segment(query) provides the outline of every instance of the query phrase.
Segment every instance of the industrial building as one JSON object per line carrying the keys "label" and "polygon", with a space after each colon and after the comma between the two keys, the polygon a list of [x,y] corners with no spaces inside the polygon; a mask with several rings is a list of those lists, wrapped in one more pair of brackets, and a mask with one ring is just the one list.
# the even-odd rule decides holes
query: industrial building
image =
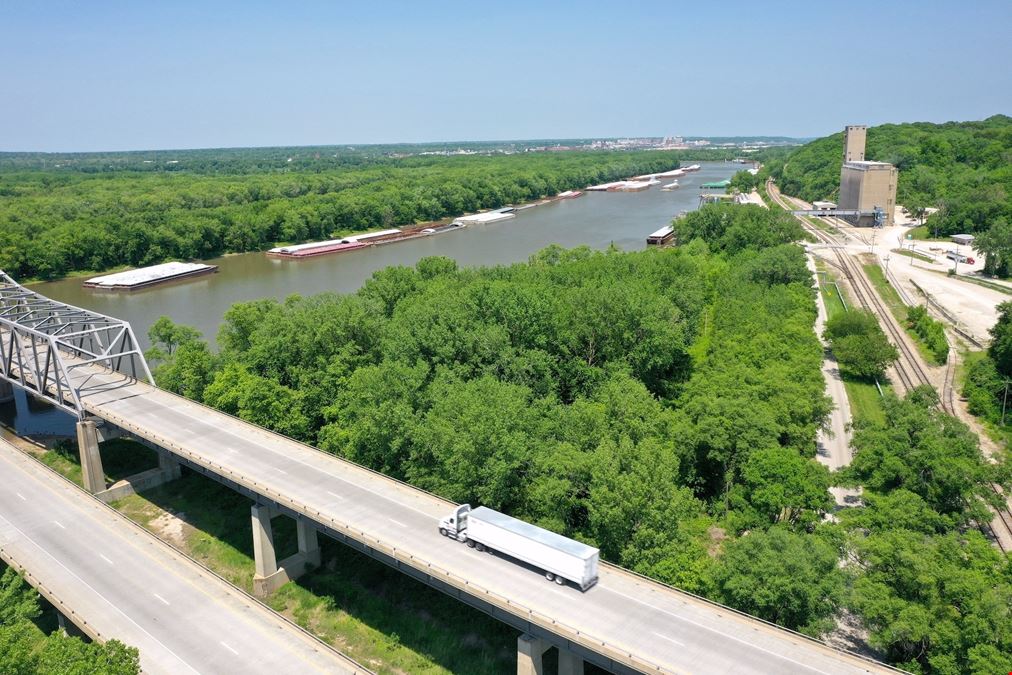
{"label": "industrial building", "polygon": [[[847,126],[845,130],[844,153],[844,160],[841,171],[839,202],[839,210],[858,210],[866,213],[859,216],[844,216],[848,221],[857,226],[894,225],[898,170],[892,164],[865,160],[865,146],[867,126]],[[883,216],[882,221],[877,223],[873,212],[877,209],[881,210]]]}

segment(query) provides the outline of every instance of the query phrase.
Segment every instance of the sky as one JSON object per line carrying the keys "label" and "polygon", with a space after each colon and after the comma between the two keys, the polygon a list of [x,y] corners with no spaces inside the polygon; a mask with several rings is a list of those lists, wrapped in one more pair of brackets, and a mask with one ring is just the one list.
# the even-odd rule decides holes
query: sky
{"label": "sky", "polygon": [[631,2],[360,2],[222,0],[143,2],[0,0],[0,151],[80,151],[635,136],[779,135],[809,137],[831,134],[847,124],[981,119],[997,113],[1012,114],[1012,0],[973,0],[961,2],[865,0],[784,2],[779,0]]}

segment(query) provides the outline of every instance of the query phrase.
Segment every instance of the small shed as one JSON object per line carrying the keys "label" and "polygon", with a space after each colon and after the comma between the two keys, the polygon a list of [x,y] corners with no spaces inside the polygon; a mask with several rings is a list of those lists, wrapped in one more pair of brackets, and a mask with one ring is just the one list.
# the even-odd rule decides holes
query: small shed
{"label": "small shed", "polygon": [[832,210],[837,208],[837,204],[829,201],[814,201],[813,204],[814,209],[819,210]]}
{"label": "small shed", "polygon": [[951,240],[958,245],[971,245],[974,240],[974,236],[970,234],[956,234],[951,236]]}

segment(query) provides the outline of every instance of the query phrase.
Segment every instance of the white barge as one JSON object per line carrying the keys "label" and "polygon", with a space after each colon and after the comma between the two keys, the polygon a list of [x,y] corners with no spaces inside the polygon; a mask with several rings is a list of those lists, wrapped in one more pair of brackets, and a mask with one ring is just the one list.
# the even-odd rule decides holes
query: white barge
{"label": "white barge", "polygon": [[83,287],[110,290],[136,290],[158,284],[213,273],[218,270],[218,266],[199,263],[187,263],[175,261],[92,278],[87,280],[83,283]]}

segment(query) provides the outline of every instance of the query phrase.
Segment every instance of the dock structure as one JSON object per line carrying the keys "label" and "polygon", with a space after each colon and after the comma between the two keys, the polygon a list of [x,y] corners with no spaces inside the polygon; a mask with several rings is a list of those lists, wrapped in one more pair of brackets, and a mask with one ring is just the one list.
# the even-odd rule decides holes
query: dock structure
{"label": "dock structure", "polygon": [[170,262],[92,278],[87,280],[83,283],[83,287],[107,290],[124,290],[128,291],[141,289],[154,285],[213,273],[218,270],[218,266],[201,263]]}
{"label": "dock structure", "polygon": [[675,237],[674,226],[669,224],[647,236],[646,243],[649,245],[654,245],[658,246],[670,243]]}

